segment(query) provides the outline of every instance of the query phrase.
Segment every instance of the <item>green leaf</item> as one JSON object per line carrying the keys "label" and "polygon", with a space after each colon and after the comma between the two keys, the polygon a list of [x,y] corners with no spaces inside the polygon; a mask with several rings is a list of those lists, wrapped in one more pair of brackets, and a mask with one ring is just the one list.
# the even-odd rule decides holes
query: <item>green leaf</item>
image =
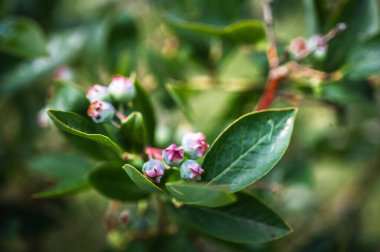
{"label": "green leaf", "polygon": [[220,239],[232,242],[241,243],[266,242],[283,237],[291,232],[291,228],[271,209],[254,197],[244,194],[238,194],[238,200],[233,204],[223,207],[210,209],[210,208],[186,206],[179,209],[181,216],[185,218],[189,223],[200,231]]}
{"label": "green leaf", "polygon": [[13,70],[8,72],[0,77],[0,94],[9,94],[27,86],[39,83],[36,81],[44,77],[45,77],[59,66],[68,62],[78,55],[84,44],[86,32],[80,30],[75,32],[71,31],[70,33],[53,36],[49,41],[47,48],[49,55],[48,57],[39,57],[35,59],[25,61],[16,66]]}
{"label": "green leaf", "polygon": [[344,69],[350,79],[363,79],[368,77],[372,75],[380,75],[380,34],[377,35],[366,41],[360,44],[354,48],[349,56]]}
{"label": "green leaf", "polygon": [[293,127],[296,111],[294,108],[289,109],[269,110],[247,114],[239,118],[222,132],[213,144],[206,156],[202,166],[206,170],[203,179],[213,185],[227,185],[231,191],[238,191],[253,183],[262,177],[271,170],[280,159],[285,152],[289,143]]}
{"label": "green leaf", "polygon": [[170,95],[182,111],[189,121],[193,123],[196,122],[195,115],[195,114],[192,108],[189,103],[189,100],[197,91],[191,88],[190,86],[186,85],[171,84],[167,84],[165,87]]}
{"label": "green leaf", "polygon": [[182,202],[188,204],[209,207],[218,207],[230,204],[236,201],[236,196],[230,193],[225,189],[219,186],[210,186],[202,184],[197,183],[180,183],[167,183],[166,187],[171,195],[178,200]]}
{"label": "green leaf", "polygon": [[321,98],[327,101],[334,103],[346,104],[348,105],[353,103],[362,102],[367,102],[373,99],[373,88],[369,82],[364,80],[354,80],[344,79],[338,82],[325,83],[321,87]]}
{"label": "green leaf", "polygon": [[105,196],[114,199],[124,201],[134,201],[138,200],[147,196],[148,194],[135,185],[135,184],[128,176],[118,164],[108,163],[102,163],[88,174],[88,178],[90,182],[96,190]]}
{"label": "green leaf", "polygon": [[143,117],[141,113],[139,112],[132,112],[121,125],[120,131],[122,135],[127,151],[129,151],[139,153],[143,152],[145,146],[146,140],[146,132]]}
{"label": "green leaf", "polygon": [[257,20],[247,20],[239,21],[235,23],[225,26],[218,26],[201,23],[191,22],[186,21],[176,18],[171,17],[167,17],[167,23],[174,28],[186,31],[191,33],[195,35],[209,37],[215,37],[239,44],[254,44],[261,40],[265,39],[265,32],[263,23]]}
{"label": "green leaf", "polygon": [[144,119],[147,136],[147,141],[149,145],[154,146],[155,129],[156,125],[156,121],[155,114],[152,103],[149,96],[137,79],[135,83],[136,91],[136,96],[133,102],[134,109],[138,111],[143,115],[143,119]]}
{"label": "green leaf", "polygon": [[[216,133],[221,131],[227,125],[236,118],[244,113],[242,108],[247,106],[247,100],[257,100],[259,93],[255,87],[241,87],[235,86],[234,88],[228,87],[211,88],[200,85],[181,83],[177,83],[175,84],[169,84],[166,86],[169,92],[169,93],[187,118],[197,130],[203,132],[210,139],[214,139],[217,137]],[[219,106],[210,106],[210,101],[217,101]],[[207,108],[207,116],[205,116],[205,108]],[[253,102],[248,106],[254,106]]]}
{"label": "green leaf", "polygon": [[320,32],[320,28],[321,26],[318,13],[318,6],[315,0],[303,0],[303,3],[305,11],[305,20],[308,33],[307,35],[310,36]]}
{"label": "green leaf", "polygon": [[13,18],[0,22],[0,50],[2,50],[18,56],[30,58],[30,57],[45,56],[47,55],[46,47],[46,43],[41,29],[38,24],[31,20],[26,18]]}
{"label": "green leaf", "polygon": [[378,8],[375,0],[363,0],[359,1],[345,1],[341,8],[337,8],[332,15],[333,17],[331,21],[330,28],[335,24],[342,22],[347,23],[347,30],[338,35],[338,36],[329,43],[326,61],[326,71],[332,71],[338,69],[344,62],[348,54],[355,44],[353,41],[364,39],[378,31],[379,27]]}
{"label": "green leaf", "polygon": [[84,92],[77,86],[73,82],[67,81],[61,81],[56,84],[54,89],[54,93],[49,104],[49,108],[56,110],[75,112],[82,114],[86,112],[89,105],[89,102]]}
{"label": "green leaf", "polygon": [[46,154],[32,159],[29,165],[32,171],[38,174],[45,176],[50,179],[53,179],[54,184],[44,191],[34,194],[32,196],[36,198],[57,197],[72,194],[89,187],[90,185],[85,176],[91,167],[91,163],[86,159],[80,156],[72,154]]}
{"label": "green leaf", "polygon": [[243,44],[254,44],[265,38],[265,31],[263,23],[261,21],[253,20],[243,20],[245,21],[240,21],[224,27],[223,29],[223,33],[222,37],[228,40],[230,40],[236,43]]}
{"label": "green leaf", "polygon": [[143,191],[151,193],[151,192],[156,193],[164,193],[164,191],[153,183],[148,179],[139,171],[134,167],[131,165],[127,164],[123,166],[123,170],[127,173],[131,180]]}
{"label": "green leaf", "polygon": [[88,119],[83,117],[78,114],[71,112],[58,111],[54,110],[49,110],[48,113],[50,117],[60,130],[80,137],[88,139],[107,147],[113,151],[120,156],[124,153],[120,146],[119,146],[113,141],[109,137],[102,135],[99,129],[96,124],[92,122]]}

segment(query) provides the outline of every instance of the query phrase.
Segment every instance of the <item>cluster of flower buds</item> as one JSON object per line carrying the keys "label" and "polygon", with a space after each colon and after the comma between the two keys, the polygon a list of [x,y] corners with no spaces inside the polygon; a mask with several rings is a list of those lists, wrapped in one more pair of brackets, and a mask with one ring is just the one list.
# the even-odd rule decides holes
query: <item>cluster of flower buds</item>
{"label": "cluster of flower buds", "polygon": [[143,173],[154,182],[159,182],[164,173],[165,169],[164,163],[169,167],[176,167],[180,166],[180,174],[182,179],[189,181],[193,181],[200,180],[201,175],[204,171],[201,167],[196,160],[197,159],[203,156],[209,147],[209,144],[206,143],[206,137],[201,133],[188,133],[183,136],[182,142],[182,146],[178,146],[174,144],[172,144],[162,151],[162,158],[163,162],[157,159],[152,159],[147,162],[143,165]]}
{"label": "cluster of flower buds", "polygon": [[323,57],[326,51],[327,47],[327,42],[324,36],[317,34],[308,39],[306,39],[302,37],[295,38],[291,43],[289,47],[289,51],[294,58],[297,59],[303,58],[307,56],[312,53],[313,53],[318,57]]}
{"label": "cluster of flower buds", "polygon": [[111,82],[108,87],[100,84],[95,84],[88,89],[86,96],[91,103],[88,109],[87,114],[92,118],[95,123],[101,123],[111,121],[115,114],[115,110],[112,103],[121,103],[131,101],[134,97],[136,92],[135,90],[134,79],[130,77],[126,77],[119,75],[113,77]]}

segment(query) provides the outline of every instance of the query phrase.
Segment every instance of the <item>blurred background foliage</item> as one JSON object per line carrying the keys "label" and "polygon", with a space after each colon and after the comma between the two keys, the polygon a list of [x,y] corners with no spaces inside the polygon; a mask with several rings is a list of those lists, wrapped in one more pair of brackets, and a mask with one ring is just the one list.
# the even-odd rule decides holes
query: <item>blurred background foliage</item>
{"label": "blurred background foliage", "polygon": [[[285,59],[285,48],[297,36],[309,37],[317,33],[325,33],[339,22],[346,22],[348,29],[329,43],[327,54],[323,58],[311,57],[302,63],[322,71],[338,73],[340,79],[318,82],[306,78],[290,79],[283,82],[273,107],[298,106],[299,110],[291,145],[284,157],[274,170],[250,189],[281,213],[295,230],[289,237],[266,244],[239,246],[211,239],[207,239],[182,231],[173,231],[173,235],[161,235],[146,241],[141,239],[131,240],[121,238],[118,232],[107,231],[103,222],[108,203],[106,198],[93,191],[84,175],[91,167],[94,158],[82,154],[68,143],[55,127],[40,127],[48,123],[42,109],[49,101],[50,107],[85,113],[87,104],[77,104],[72,89],[85,90],[94,83],[108,84],[113,74],[128,74],[134,70],[153,101],[156,115],[156,147],[164,147],[173,140],[178,141],[183,132],[193,129],[204,132],[211,143],[226,125],[244,113],[252,111],[264,88],[268,69],[265,51],[266,42],[263,26],[260,0],[148,0],[138,1],[96,0],[58,0],[54,1],[32,0],[1,0],[0,5],[0,194],[0,251],[112,251],[120,249],[127,251],[284,251],[375,251],[380,249],[380,45],[378,0],[274,0],[273,5],[276,32],[280,51]],[[73,191],[87,189],[83,193],[56,199],[39,199],[31,196],[51,186],[63,186]],[[133,213],[146,221],[144,226],[154,226],[157,221],[141,201]],[[140,227],[129,227],[136,231]]]}

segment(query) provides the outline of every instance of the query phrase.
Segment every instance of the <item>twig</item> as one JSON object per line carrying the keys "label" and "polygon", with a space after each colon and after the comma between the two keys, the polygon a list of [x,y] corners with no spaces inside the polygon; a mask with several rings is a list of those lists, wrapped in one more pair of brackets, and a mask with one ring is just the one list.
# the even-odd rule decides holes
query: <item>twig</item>
{"label": "twig", "polygon": [[275,97],[276,92],[281,80],[282,80],[287,76],[288,72],[288,71],[287,67],[283,66],[282,67],[278,67],[270,71],[270,72],[264,93],[261,98],[255,110],[259,110],[258,111],[266,109],[270,106],[273,101]]}
{"label": "twig", "polygon": [[270,4],[271,0],[264,0],[263,3],[263,16],[265,24],[267,38],[268,38],[267,56],[268,58],[270,69],[272,69],[276,68],[279,64],[279,60],[277,50],[276,38],[274,30],[273,21],[273,17],[272,10]]}
{"label": "twig", "polygon": [[119,119],[122,123],[126,121],[127,118],[124,113],[120,111],[116,111],[115,114]]}
{"label": "twig", "polygon": [[[328,42],[334,38],[339,34],[344,31],[347,27],[348,26],[344,23],[339,23],[327,33],[323,36],[323,40],[326,46],[328,43]],[[303,60],[313,54],[317,49],[317,47],[315,47],[308,51],[307,53],[296,59],[294,60],[297,62],[299,62]]]}
{"label": "twig", "polygon": [[111,123],[113,126],[119,129],[121,128],[121,125],[115,121],[112,120]]}
{"label": "twig", "polygon": [[[311,54],[317,49],[315,48],[303,56],[295,60],[279,66],[275,37],[272,21],[272,12],[270,6],[270,0],[264,0],[263,4],[264,18],[266,26],[267,35],[269,42],[267,53],[267,57],[269,62],[270,70],[265,90],[258,103],[255,110],[263,110],[269,108],[275,98],[278,87],[281,81],[292,74],[310,75],[315,78],[320,80],[333,79],[339,79],[340,77],[339,73],[334,73],[330,74],[321,72],[316,70],[299,65],[298,62],[309,56]],[[346,25],[344,23],[340,23],[327,33],[323,38],[326,44],[340,33],[346,29]]]}

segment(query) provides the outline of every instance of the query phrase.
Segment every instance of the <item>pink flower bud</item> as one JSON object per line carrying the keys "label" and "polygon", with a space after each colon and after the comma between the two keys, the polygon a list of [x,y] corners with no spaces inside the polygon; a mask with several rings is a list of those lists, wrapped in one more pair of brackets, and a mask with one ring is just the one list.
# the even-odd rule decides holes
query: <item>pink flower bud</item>
{"label": "pink flower bud", "polygon": [[46,127],[50,125],[50,119],[48,115],[47,110],[48,109],[47,107],[43,107],[38,113],[37,118],[37,122],[40,127]]}
{"label": "pink flower bud", "polygon": [[170,146],[165,149],[162,153],[163,158],[166,164],[170,166],[178,166],[182,161],[184,157],[184,152],[183,148],[178,147],[174,144],[171,144]]}
{"label": "pink flower bud", "polygon": [[149,159],[157,159],[162,160],[162,152],[164,152],[160,149],[148,146],[145,149],[145,154],[148,155]]}
{"label": "pink flower bud", "polygon": [[91,103],[87,111],[88,116],[92,118],[94,122],[99,123],[111,121],[114,116],[115,112],[115,110],[111,103],[110,103],[103,101],[96,100]]}
{"label": "pink flower bud", "polygon": [[126,77],[119,75],[112,77],[112,81],[109,86],[109,92],[110,96],[114,101],[119,102],[123,102],[130,101],[134,98],[135,94],[136,90],[135,92],[134,82],[132,78]]}
{"label": "pink flower bud", "polygon": [[289,48],[289,52],[296,58],[298,58],[306,56],[310,51],[308,44],[306,39],[302,37],[298,37],[293,40],[292,41]]}
{"label": "pink flower bud", "polygon": [[74,79],[74,74],[72,70],[67,66],[64,65],[59,67],[54,71],[53,76],[54,80],[59,81],[69,81]]}
{"label": "pink flower bud", "polygon": [[196,161],[192,160],[187,160],[182,164],[180,168],[180,172],[182,179],[187,180],[200,180],[201,176],[201,175],[204,171]]}
{"label": "pink flower bud", "polygon": [[152,159],[147,162],[144,163],[142,170],[145,175],[146,176],[152,180],[157,183],[159,183],[161,178],[163,175],[165,170],[164,165],[162,162],[156,159]]}
{"label": "pink flower bud", "polygon": [[209,148],[209,144],[206,143],[206,138],[202,133],[198,132],[199,133],[189,133],[185,134],[182,140],[182,146],[187,156],[192,159],[196,159],[203,156],[208,148]]}
{"label": "pink flower bud", "polygon": [[315,55],[318,57],[322,57],[325,55],[327,47],[327,42],[325,38],[321,35],[318,34],[313,36],[308,40],[308,48],[309,46],[310,50],[314,50]]}
{"label": "pink flower bud", "polygon": [[97,84],[95,84],[89,88],[87,92],[86,97],[92,102],[96,100],[108,100],[109,96],[108,88],[105,86]]}

